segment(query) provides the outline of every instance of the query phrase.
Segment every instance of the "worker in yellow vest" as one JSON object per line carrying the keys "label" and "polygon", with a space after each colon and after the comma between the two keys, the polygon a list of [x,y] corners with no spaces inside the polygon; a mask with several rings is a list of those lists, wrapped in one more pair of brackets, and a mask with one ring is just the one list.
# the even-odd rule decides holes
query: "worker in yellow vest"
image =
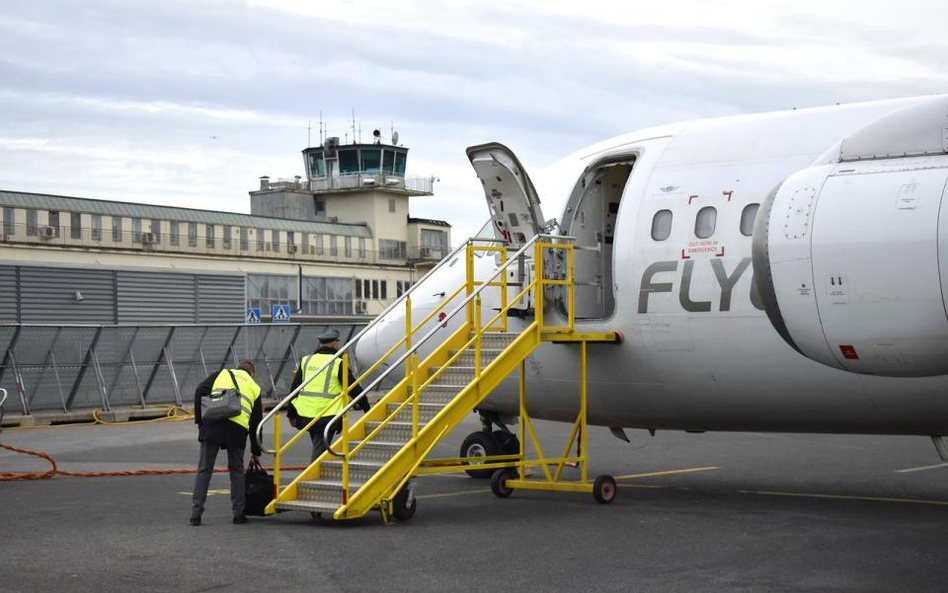
{"label": "worker in yellow vest", "polygon": [[[291,384],[291,390],[295,390],[306,380],[312,378],[300,392],[291,400],[287,410],[287,416],[291,424],[298,429],[303,429],[313,418],[320,418],[309,430],[312,443],[311,462],[329,447],[324,441],[323,433],[328,422],[345,407],[346,403],[336,399],[342,391],[342,362],[340,358],[333,362],[332,366],[317,374],[318,370],[334,357],[340,346],[340,333],[333,329],[318,336],[320,347],[313,355],[303,357]],[[350,388],[349,395],[353,399],[362,393],[361,387],[357,385]],[[358,405],[364,413],[369,411],[370,407],[367,398],[362,398]],[[329,436],[330,442],[341,428],[341,422],[337,422],[332,428]],[[348,385],[353,385],[355,378],[350,369],[348,376]]]}
{"label": "worker in yellow vest", "polygon": [[[262,452],[256,436],[258,426],[262,418],[261,388],[254,380],[254,364],[248,360],[240,363],[236,369],[223,369],[208,376],[195,390],[195,421],[199,428],[200,454],[192,501],[190,525],[195,526],[201,525],[208,489],[219,449],[227,449],[231,490],[230,494],[234,524],[248,523],[244,512],[245,494],[244,453],[249,432],[251,445],[251,460],[257,462]],[[215,391],[235,388],[240,393],[241,410],[238,415],[213,422],[203,422],[201,415],[201,398]]]}

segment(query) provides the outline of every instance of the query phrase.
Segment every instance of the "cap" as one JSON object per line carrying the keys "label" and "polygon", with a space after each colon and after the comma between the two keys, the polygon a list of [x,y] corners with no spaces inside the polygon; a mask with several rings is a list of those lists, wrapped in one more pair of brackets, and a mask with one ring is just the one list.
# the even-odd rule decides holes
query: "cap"
{"label": "cap", "polygon": [[340,335],[338,331],[334,329],[331,329],[317,336],[318,341],[322,344],[330,343],[336,341],[340,339]]}

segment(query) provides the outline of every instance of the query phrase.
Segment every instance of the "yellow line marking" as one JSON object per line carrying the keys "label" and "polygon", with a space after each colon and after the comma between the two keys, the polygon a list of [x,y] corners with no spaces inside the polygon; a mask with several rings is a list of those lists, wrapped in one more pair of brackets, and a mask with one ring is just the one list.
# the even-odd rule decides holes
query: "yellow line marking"
{"label": "yellow line marking", "polygon": [[450,497],[468,495],[490,493],[492,489],[479,489],[477,490],[462,491],[456,492],[421,495],[414,497],[418,499],[429,499]]}
{"label": "yellow line marking", "polygon": [[854,500],[876,502],[890,502],[920,504],[948,506],[948,501],[897,498],[850,495],[839,495],[812,493],[779,492],[773,491],[760,491],[738,490],[739,493],[772,496],[811,498],[845,500]]}
{"label": "yellow line marking", "polygon": [[922,471],[939,468],[948,467],[948,463],[940,463],[942,464],[931,465],[898,470],[895,470],[895,473],[908,473]]}
{"label": "yellow line marking", "polygon": [[[209,489],[207,493],[209,495],[222,495],[231,493],[229,489]],[[178,494],[191,496],[194,493],[191,491],[179,491]]]}
{"label": "yellow line marking", "polygon": [[618,480],[625,479],[643,478],[650,477],[691,473],[721,469],[719,466],[710,466],[706,467],[703,467],[663,471],[646,473],[622,475],[614,477]]}

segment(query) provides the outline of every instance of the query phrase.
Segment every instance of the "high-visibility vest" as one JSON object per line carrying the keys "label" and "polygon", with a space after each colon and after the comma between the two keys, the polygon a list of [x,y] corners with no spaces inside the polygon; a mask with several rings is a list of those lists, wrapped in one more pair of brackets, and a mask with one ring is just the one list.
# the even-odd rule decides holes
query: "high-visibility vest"
{"label": "high-visibility vest", "polygon": [[[254,403],[259,397],[261,388],[247,372],[241,369],[235,369],[230,371],[226,369],[221,371],[215,379],[212,388],[212,394],[220,393],[228,389],[236,388],[240,395],[241,405],[241,414],[227,419],[249,430],[249,422]],[[231,378],[231,371],[233,373],[236,385]]]}
{"label": "high-visibility vest", "polygon": [[298,414],[303,417],[314,418],[329,416],[334,416],[344,408],[344,403],[340,400],[333,404],[333,400],[344,390],[338,378],[338,369],[341,361],[337,359],[325,369],[317,374],[318,370],[333,358],[334,354],[321,354],[317,353],[303,358],[301,364],[303,388],[298,395],[292,402]]}

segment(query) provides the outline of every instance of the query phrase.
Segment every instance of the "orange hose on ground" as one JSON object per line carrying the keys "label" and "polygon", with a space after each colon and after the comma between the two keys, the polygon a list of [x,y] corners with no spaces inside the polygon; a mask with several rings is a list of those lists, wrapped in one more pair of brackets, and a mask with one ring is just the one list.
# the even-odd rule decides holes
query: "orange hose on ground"
{"label": "orange hose on ground", "polygon": [[[35,480],[49,479],[57,475],[72,477],[112,477],[158,475],[191,474],[197,473],[197,469],[165,469],[93,472],[76,472],[60,470],[52,457],[46,453],[24,449],[0,443],[0,447],[15,452],[42,458],[49,462],[52,466],[48,471],[35,473],[31,472],[0,472],[0,481]],[[290,471],[303,470],[308,466],[287,466],[280,469]],[[214,473],[222,473],[227,472],[228,468],[214,468]],[[266,467],[263,469],[272,471],[273,467]]]}

